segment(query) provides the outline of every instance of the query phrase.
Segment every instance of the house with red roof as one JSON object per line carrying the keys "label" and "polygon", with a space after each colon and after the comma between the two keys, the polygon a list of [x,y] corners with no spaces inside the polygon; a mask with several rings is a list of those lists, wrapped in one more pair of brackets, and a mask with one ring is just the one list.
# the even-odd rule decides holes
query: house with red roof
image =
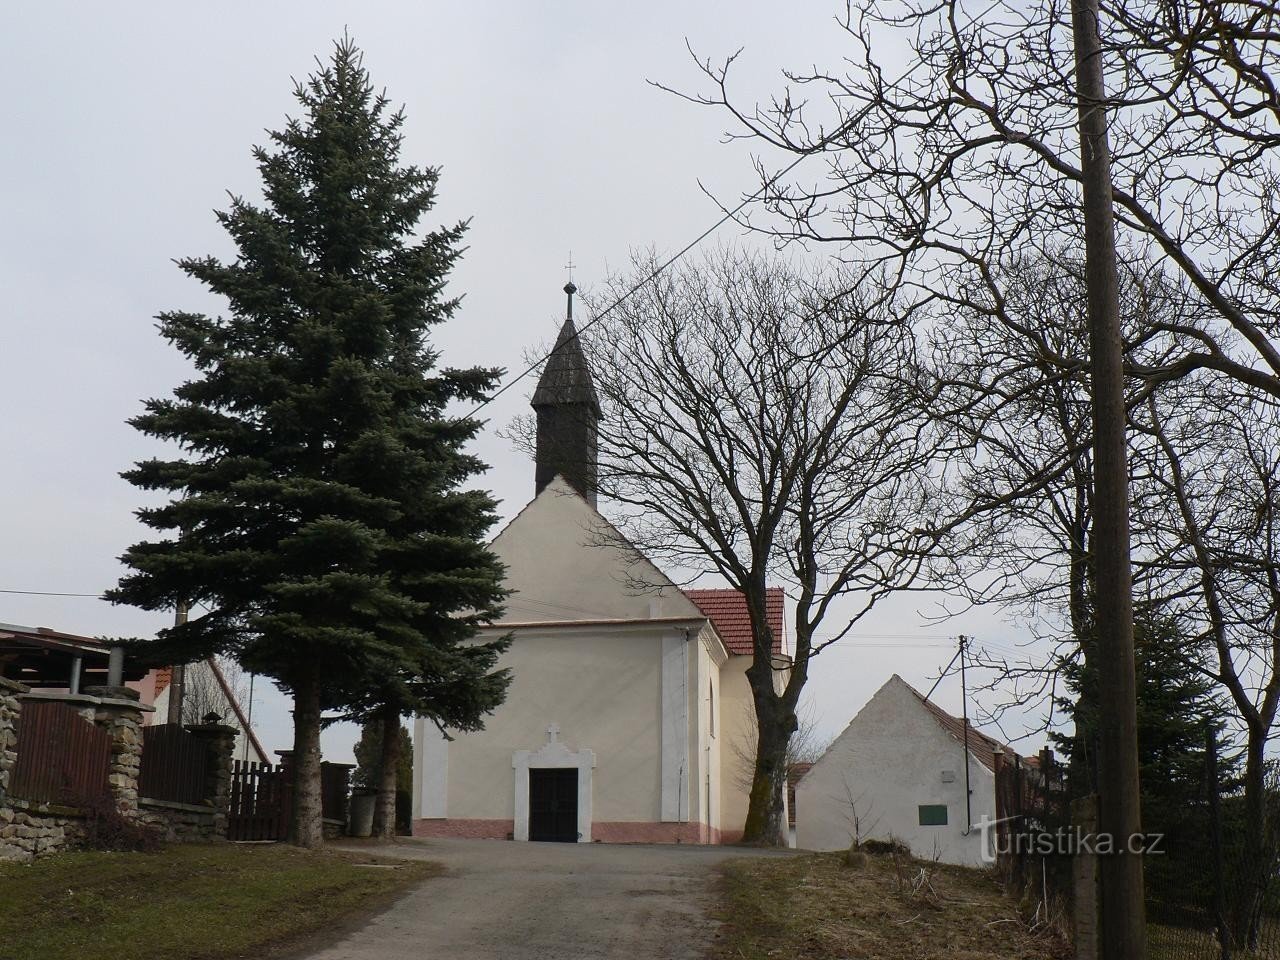
{"label": "house with red roof", "polygon": [[[491,547],[506,566],[506,585],[511,592],[503,618],[481,629],[483,638],[510,636],[511,642],[500,663],[512,671],[508,696],[477,733],[443,733],[424,717],[414,723],[413,835],[513,839],[519,841],[716,843],[740,839],[745,822],[749,776],[744,777],[742,752],[732,747],[750,736],[751,698],[745,673],[753,658],[752,632],[744,596],[732,589],[683,589],[640,553],[597,509],[595,488],[598,403],[570,314],[532,399],[537,418],[534,497],[493,540]],[[786,669],[782,590],[769,590],[766,615],[781,682]]]}
{"label": "house with red roof", "polygon": [[814,850],[845,850],[856,840],[895,840],[906,845],[919,857],[975,867],[989,862],[990,838],[982,825],[1000,818],[994,781],[1002,763],[1012,763],[1016,755],[1011,748],[945,711],[895,674],[868,701],[826,751],[799,779],[794,792],[796,843],[800,848]]}

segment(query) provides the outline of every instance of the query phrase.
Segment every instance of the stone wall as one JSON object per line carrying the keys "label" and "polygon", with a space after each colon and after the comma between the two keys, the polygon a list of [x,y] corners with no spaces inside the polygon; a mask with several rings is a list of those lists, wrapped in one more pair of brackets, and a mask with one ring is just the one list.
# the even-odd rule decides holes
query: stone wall
{"label": "stone wall", "polygon": [[230,796],[231,764],[237,736],[236,728],[216,723],[186,726],[188,731],[206,741],[208,748],[208,761],[205,778],[205,796],[201,804],[188,804],[143,797],[138,799],[138,819],[161,830],[169,841],[198,840],[218,840],[227,838],[227,820]]}
{"label": "stone wall", "polygon": [[167,842],[196,841],[211,841],[226,838],[225,814],[222,818],[222,830],[218,826],[218,819],[214,809],[208,806],[188,804],[142,798],[139,802],[137,820],[160,831]]}
{"label": "stone wall", "polygon": [[0,804],[0,862],[8,860],[26,861],[42,855],[53,853],[75,842],[81,837],[83,820],[78,809],[48,803],[38,804],[10,798],[6,803]]}
{"label": "stone wall", "polygon": [[0,808],[2,808],[7,794],[10,774],[17,760],[17,728],[21,707],[20,696],[28,692],[28,688],[20,683],[0,677]]}
{"label": "stone wall", "polygon": [[208,765],[205,772],[205,796],[201,804],[184,804],[139,797],[138,784],[143,748],[142,726],[144,713],[153,708],[139,704],[136,691],[119,687],[88,687],[82,694],[55,697],[31,694],[25,686],[0,677],[0,860],[28,860],[71,846],[83,836],[83,810],[52,803],[37,803],[7,795],[11,772],[17,761],[17,733],[20,725],[23,698],[56,699],[73,707],[82,717],[106,730],[112,738],[107,788],[116,809],[127,818],[158,828],[169,841],[210,840],[226,837],[232,759],[236,729],[219,724],[193,725],[187,729],[208,742]]}

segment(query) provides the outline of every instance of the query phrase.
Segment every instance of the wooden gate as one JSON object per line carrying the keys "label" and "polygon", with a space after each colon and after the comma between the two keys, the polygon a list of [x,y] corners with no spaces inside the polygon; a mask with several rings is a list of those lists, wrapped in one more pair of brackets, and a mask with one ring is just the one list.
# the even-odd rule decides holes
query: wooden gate
{"label": "wooden gate", "polygon": [[82,717],[74,708],[62,703],[24,700],[19,720],[16,764],[11,775],[9,791],[12,796],[30,801],[76,803],[103,795],[107,792],[112,739],[108,732]]}
{"label": "wooden gate", "polygon": [[285,766],[237,760],[233,762],[228,819],[228,839],[235,841],[276,841],[286,839],[290,823],[291,797],[291,782]]}
{"label": "wooden gate", "polygon": [[156,800],[198,804],[206,798],[206,782],[209,760],[209,749],[206,741],[184,729],[181,724],[165,724],[144,727],[139,783],[140,796]]}

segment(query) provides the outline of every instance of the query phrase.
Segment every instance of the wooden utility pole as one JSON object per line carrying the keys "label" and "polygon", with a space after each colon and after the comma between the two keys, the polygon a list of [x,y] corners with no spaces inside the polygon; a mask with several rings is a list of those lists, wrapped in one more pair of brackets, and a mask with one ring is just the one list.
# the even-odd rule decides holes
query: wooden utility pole
{"label": "wooden utility pole", "polygon": [[[1117,257],[1098,0],[1073,0],[1072,15],[1076,63],[1086,256],[1086,274],[1091,356],[1091,393],[1094,440],[1094,529],[1093,533],[1100,729],[1099,760],[1099,832],[1111,835],[1118,851],[1140,832],[1140,819],[1129,519],[1128,463]],[[1101,907],[1100,940],[1103,960],[1142,960],[1146,955],[1144,892],[1141,856],[1126,851],[1100,857]]]}

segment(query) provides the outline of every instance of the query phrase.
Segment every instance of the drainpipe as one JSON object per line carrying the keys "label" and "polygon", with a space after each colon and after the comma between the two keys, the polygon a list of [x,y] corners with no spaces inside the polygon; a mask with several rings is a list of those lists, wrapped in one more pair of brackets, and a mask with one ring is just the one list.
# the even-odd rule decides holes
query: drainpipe
{"label": "drainpipe", "polygon": [[69,685],[69,690],[72,695],[77,695],[80,693],[82,666],[83,662],[81,656],[75,656],[72,661],[71,668],[71,673]]}

